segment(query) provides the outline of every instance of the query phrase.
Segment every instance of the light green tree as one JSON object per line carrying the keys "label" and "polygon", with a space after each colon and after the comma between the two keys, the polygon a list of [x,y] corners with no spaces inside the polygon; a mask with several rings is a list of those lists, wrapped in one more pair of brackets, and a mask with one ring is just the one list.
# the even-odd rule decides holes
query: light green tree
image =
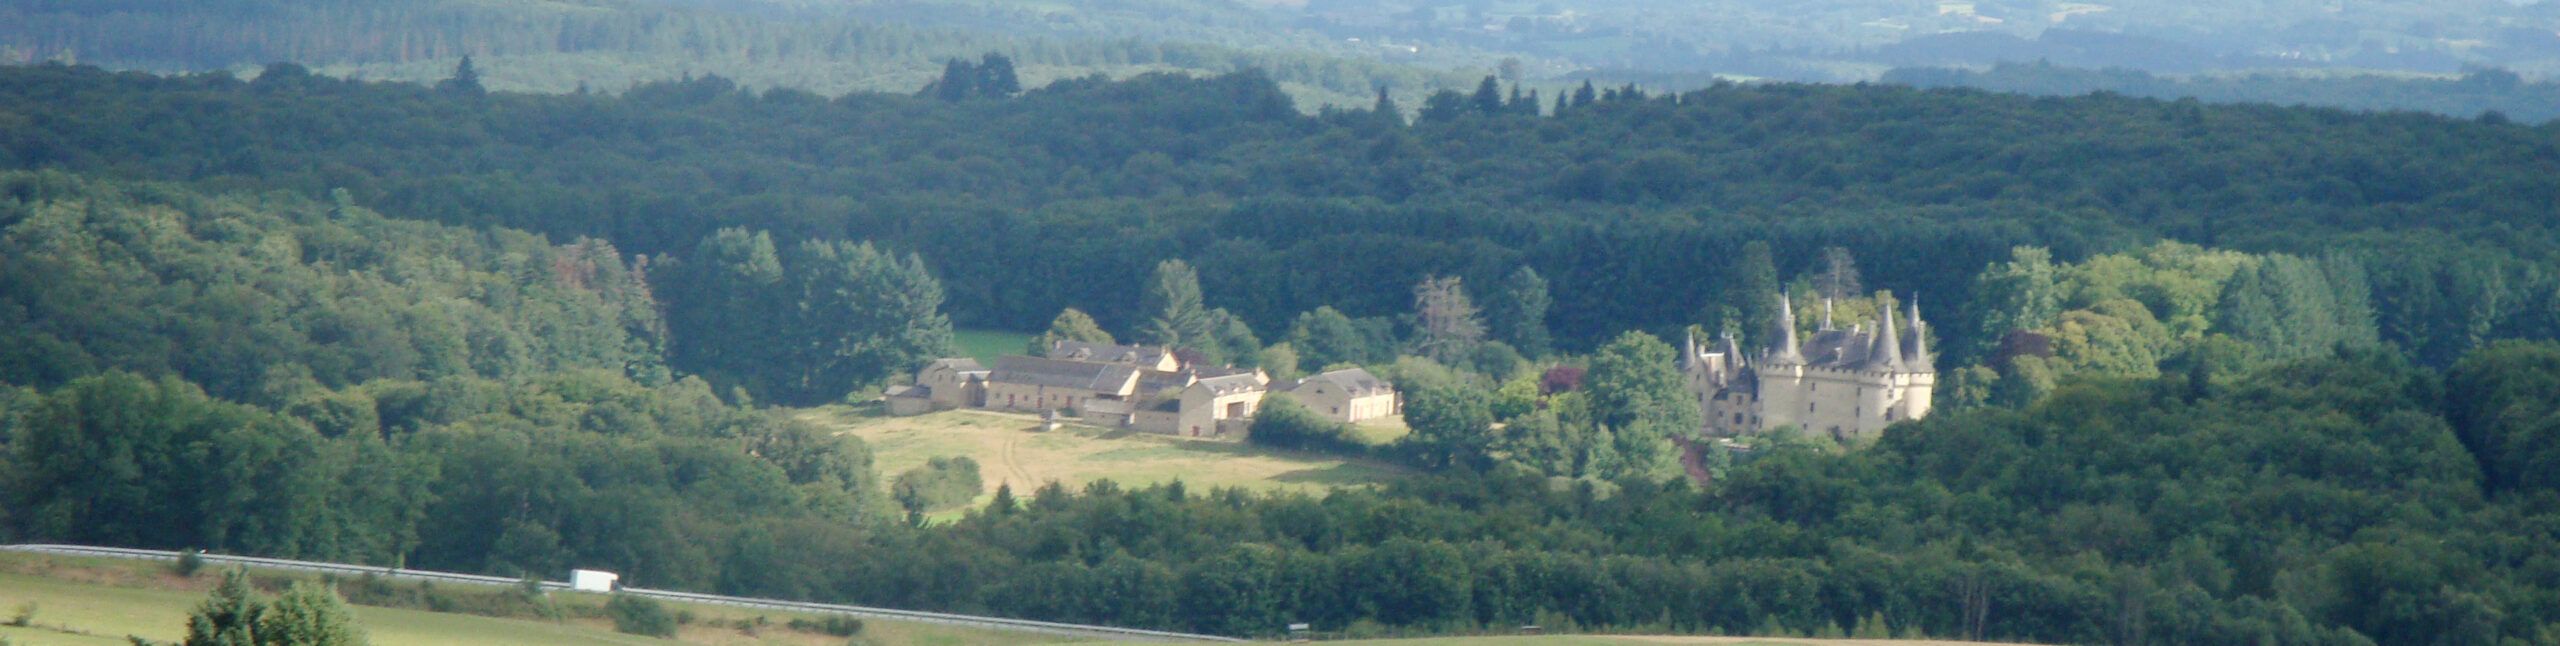
{"label": "light green tree", "polygon": [[1445,365],[1464,365],[1475,348],[1484,341],[1485,329],[1477,308],[1473,305],[1458,277],[1428,277],[1414,286],[1416,335],[1412,343],[1413,353],[1431,358]]}
{"label": "light green tree", "polygon": [[2057,286],[2056,270],[2049,251],[2040,247],[2013,247],[2011,261],[1987,268],[1975,281],[1974,296],[1978,326],[1973,337],[1976,347],[1975,356],[1988,356],[2010,332],[2042,328],[2061,313],[2061,294]]}
{"label": "light green tree", "polygon": [[1102,344],[1116,344],[1114,337],[1106,331],[1088,314],[1078,309],[1070,307],[1062,310],[1053,320],[1046,332],[1030,340],[1025,350],[1031,356],[1044,356],[1058,341],[1071,341]]}
{"label": "light green tree", "polygon": [[265,646],[360,646],[367,643],[366,635],[356,623],[349,607],[333,588],[313,582],[296,582],[282,595],[267,606],[256,621],[256,643]]}
{"label": "light green tree", "polygon": [[1141,328],[1139,336],[1146,343],[1185,348],[1194,348],[1212,342],[1213,328],[1210,312],[1205,307],[1197,273],[1191,266],[1179,259],[1167,259],[1156,266],[1142,294],[1141,312],[1151,317]]}
{"label": "light green tree", "polygon": [[1702,425],[1701,412],[1690,399],[1676,362],[1677,351],[1647,333],[1630,331],[1600,349],[1594,357],[1584,386],[1590,394],[1594,421],[1614,433],[1613,445],[1623,466],[1610,473],[1596,474],[1606,478],[1655,475],[1672,466],[1671,438],[1694,435]]}

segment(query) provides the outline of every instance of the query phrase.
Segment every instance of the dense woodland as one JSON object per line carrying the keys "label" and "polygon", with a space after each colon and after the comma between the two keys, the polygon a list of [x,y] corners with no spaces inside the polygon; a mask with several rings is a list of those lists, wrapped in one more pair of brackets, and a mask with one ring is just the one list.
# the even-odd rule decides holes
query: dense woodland
{"label": "dense woodland", "polygon": [[0,9],[0,62],[69,61],[157,71],[248,70],[272,61],[295,61],[342,76],[408,81],[438,80],[466,55],[495,66],[488,80],[492,88],[559,93],[582,87],[618,92],[641,83],[712,73],[758,87],[793,87],[823,92],[912,90],[930,80],[946,60],[1000,49],[1045,79],[1101,73],[1123,76],[1141,71],[1182,70],[1211,74],[1261,68],[1311,102],[1356,102],[1377,86],[1421,88],[1461,85],[1470,77],[1431,68],[1393,64],[1324,38],[1275,31],[1268,16],[1218,2],[1103,0],[1071,13],[999,3],[940,0],[887,0],[840,6],[801,2],[634,0],[490,3],[467,0],[334,0],[326,3],[256,0],[18,2]]}
{"label": "dense woodland", "polygon": [[[1496,84],[1421,98],[1412,124],[1396,106],[1304,115],[1263,75],[1079,80],[1013,93],[986,56],[926,96],[741,91],[719,77],[645,86],[620,96],[487,93],[469,69],[434,87],[337,81],[278,64],[250,82],[219,74],[163,77],[54,65],[0,69],[0,353],[0,538],[216,550],[517,574],[602,566],[635,584],[1260,636],[1303,621],[1330,631],[1464,633],[1535,623],[1559,630],[1912,635],[2081,643],[2543,643],[2560,639],[2560,492],[2552,489],[2560,385],[2553,128],[2414,115],[1860,86],[1728,85],[1670,97],[1621,86],[1540,99]],[[1256,440],[1401,461],[1418,473],[1389,487],[1312,496],[1095,485],[1013,492],[949,525],[918,522],[973,479],[958,461],[882,483],[864,447],[758,406],[839,402],[947,351],[953,324],[1177,344],[1193,356],[1293,372],[1366,364],[1407,388],[1411,440],[1372,448],[1298,414],[1296,432]],[[1672,363],[1680,334],[1768,336],[1778,294],[1827,298],[1845,321],[1923,300],[1943,381],[1940,413],[1857,448],[1782,432],[1709,456],[1704,484],[1679,476],[1677,440],[1697,425]]]}
{"label": "dense woodland", "polygon": [[[956,325],[1033,331],[1066,306],[1082,308],[1111,330],[1138,326],[1134,284],[1159,260],[1179,256],[1198,268],[1205,298],[1267,336],[1321,305],[1361,318],[1405,311],[1412,284],[1436,274],[1490,286],[1524,263],[1555,285],[1551,322],[1559,346],[1586,349],[1630,326],[1666,335],[1693,322],[1719,327],[1718,307],[1758,307],[1724,288],[1744,242],[1768,241],[1782,278],[1807,271],[1829,245],[1850,250],[1877,288],[1920,293],[1934,311],[1969,315],[1973,276],[2018,245],[2044,246],[2065,261],[2169,238],[2248,252],[2347,253],[2400,265],[2393,276],[2491,275],[2476,292],[2442,294],[2495,309],[2485,331],[2461,339],[2415,338],[2425,326],[2385,326],[2385,340],[2406,347],[2453,344],[2423,360],[2440,366],[2483,337],[2551,337],[2553,161],[2553,129],[2412,115],[2173,103],[2115,97],[2060,99],[1871,87],[1728,85],[1672,97],[1625,88],[1514,102],[1502,87],[1423,98],[1418,123],[1370,110],[1301,115],[1260,75],[1067,81],[1002,100],[741,91],[720,78],[645,86],[620,96],[483,93],[471,82],[421,86],[347,83],[278,66],[251,83],[216,75],[160,77],[48,65],[0,70],[1,165],[185,181],[216,188],[278,188],[320,197],[344,187],[355,204],[452,225],[516,227],[556,237],[597,236],[632,254],[681,255],[723,227],[769,231],[783,248],[807,239],[860,240],[921,258],[943,287]],[[2383,319],[2428,315],[2376,298]]]}
{"label": "dense woodland", "polygon": [[1969,87],[2016,93],[2066,96],[2102,92],[2170,100],[2189,97],[2208,102],[2322,106],[2364,111],[2404,110],[2492,120],[2503,118],[2540,124],[2560,117],[2560,84],[2527,81],[2512,72],[2495,69],[2466,69],[2458,78],[2406,78],[2372,75],[2254,73],[2243,75],[2167,77],[2121,68],[2095,69],[2038,64],[1999,64],[1983,70],[1936,68],[1901,68],[1884,73],[1880,82],[1926,87]]}

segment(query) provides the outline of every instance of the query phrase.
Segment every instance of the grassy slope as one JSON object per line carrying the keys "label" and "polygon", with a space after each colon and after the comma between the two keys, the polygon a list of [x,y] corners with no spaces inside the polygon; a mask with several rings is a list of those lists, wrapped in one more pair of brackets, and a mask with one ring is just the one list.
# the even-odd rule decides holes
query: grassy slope
{"label": "grassy slope", "polygon": [[959,356],[973,357],[990,366],[998,356],[1022,354],[1030,340],[1037,335],[994,330],[963,329],[954,331],[954,346]]}
{"label": "grassy slope", "polygon": [[1465,637],[1346,641],[1341,644],[1369,644],[1379,646],[1449,646],[1486,644],[1496,646],[1635,646],[1651,644],[1713,646],[1855,646],[1867,644],[1901,646],[2004,646],[1993,642],[1968,642],[1944,640],[1884,640],[1688,636],[1630,636],[1561,635],[1529,637]]}
{"label": "grassy slope", "polygon": [[1104,477],[1130,487],[1180,480],[1196,491],[1216,487],[1317,492],[1336,487],[1373,484],[1397,476],[1396,468],[1372,462],[1276,451],[1229,442],[1191,440],[1126,431],[1071,425],[1052,432],[1037,432],[1038,419],[1032,415],[978,411],[951,411],[906,418],[870,416],[842,406],[803,411],[804,419],[862,437],[874,451],[879,472],[887,478],[939,456],[968,456],[980,463],[985,485],[982,504],[999,484],[1010,484],[1020,496],[1053,479],[1073,488]]}
{"label": "grassy slope", "polygon": [[[38,603],[32,628],[0,627],[0,637],[16,645],[124,645],[128,634],[163,642],[181,639],[186,614],[202,600],[215,579],[209,574],[190,579],[168,574],[162,564],[131,560],[74,558],[0,552],[0,614],[13,614],[26,602]],[[357,616],[376,646],[464,644],[772,644],[795,645],[842,644],[842,638],[783,630],[781,624],[806,615],[671,603],[671,609],[693,614],[699,621],[684,627],[674,641],[619,634],[603,619],[574,619],[563,622],[499,618],[358,606]],[[1045,635],[967,629],[898,622],[866,621],[865,634],[873,643],[935,645],[1049,643],[1063,640]],[[752,618],[767,616],[773,625],[753,636],[736,629],[706,625],[708,621]],[[602,595],[554,593],[561,605],[602,605]]]}

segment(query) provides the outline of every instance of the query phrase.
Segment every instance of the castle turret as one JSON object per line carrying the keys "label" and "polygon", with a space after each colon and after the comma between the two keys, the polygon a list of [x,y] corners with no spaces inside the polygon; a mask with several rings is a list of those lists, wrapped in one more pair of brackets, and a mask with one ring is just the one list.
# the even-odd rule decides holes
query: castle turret
{"label": "castle turret", "polygon": [[1888,308],[1883,309],[1880,327],[1872,342],[1869,358],[1870,367],[1890,372],[1901,372],[1904,368],[1899,336],[1893,312]]}
{"label": "castle turret", "polygon": [[1934,372],[1933,359],[1927,345],[1927,326],[1920,314],[1916,293],[1910,308],[1912,335],[1911,346],[1913,350],[1908,367],[1914,372]]}
{"label": "castle turret", "polygon": [[1779,322],[1781,343],[1777,347],[1772,349],[1768,360],[1771,365],[1802,365],[1805,361],[1800,351],[1795,328],[1795,321],[1792,311],[1791,296],[1781,294],[1780,301],[1781,308]]}

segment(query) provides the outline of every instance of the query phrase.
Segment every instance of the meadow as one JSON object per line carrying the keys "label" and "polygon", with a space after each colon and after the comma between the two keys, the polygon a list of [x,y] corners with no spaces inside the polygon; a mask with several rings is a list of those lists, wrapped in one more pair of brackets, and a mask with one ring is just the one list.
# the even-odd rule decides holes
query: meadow
{"label": "meadow", "polygon": [[[184,638],[187,616],[219,579],[210,568],[191,577],[177,575],[159,562],[0,553],[0,620],[31,608],[29,626],[0,625],[0,642],[16,646],[125,646],[132,637],[171,644]],[[818,615],[669,602],[669,610],[686,620],[673,640],[617,633],[597,609],[608,599],[606,595],[554,592],[550,599],[562,609],[562,619],[507,618],[356,605],[355,616],[374,646],[432,646],[473,644],[497,646],[691,644],[718,646],[843,644],[846,638],[786,629],[792,619],[817,619]],[[872,644],[944,645],[1053,643],[1070,640],[1054,636],[897,622],[866,620],[860,636]],[[306,575],[254,571],[262,587]],[[456,595],[486,594],[500,591],[465,586],[447,590]]]}
{"label": "meadow", "polygon": [[885,478],[921,465],[935,457],[965,456],[977,461],[985,483],[978,504],[989,500],[998,486],[1009,485],[1021,496],[1052,480],[1076,490],[1095,480],[1108,479],[1129,488],[1179,481],[1196,491],[1217,487],[1321,493],[1334,488],[1373,485],[1402,475],[1398,467],[1371,461],[1273,450],[1230,441],[1196,440],[1068,423],[1053,431],[1040,431],[1037,415],[983,411],[947,411],[912,417],[885,416],[864,408],[832,406],[801,411],[802,419],[862,438],[874,452],[876,468]]}

